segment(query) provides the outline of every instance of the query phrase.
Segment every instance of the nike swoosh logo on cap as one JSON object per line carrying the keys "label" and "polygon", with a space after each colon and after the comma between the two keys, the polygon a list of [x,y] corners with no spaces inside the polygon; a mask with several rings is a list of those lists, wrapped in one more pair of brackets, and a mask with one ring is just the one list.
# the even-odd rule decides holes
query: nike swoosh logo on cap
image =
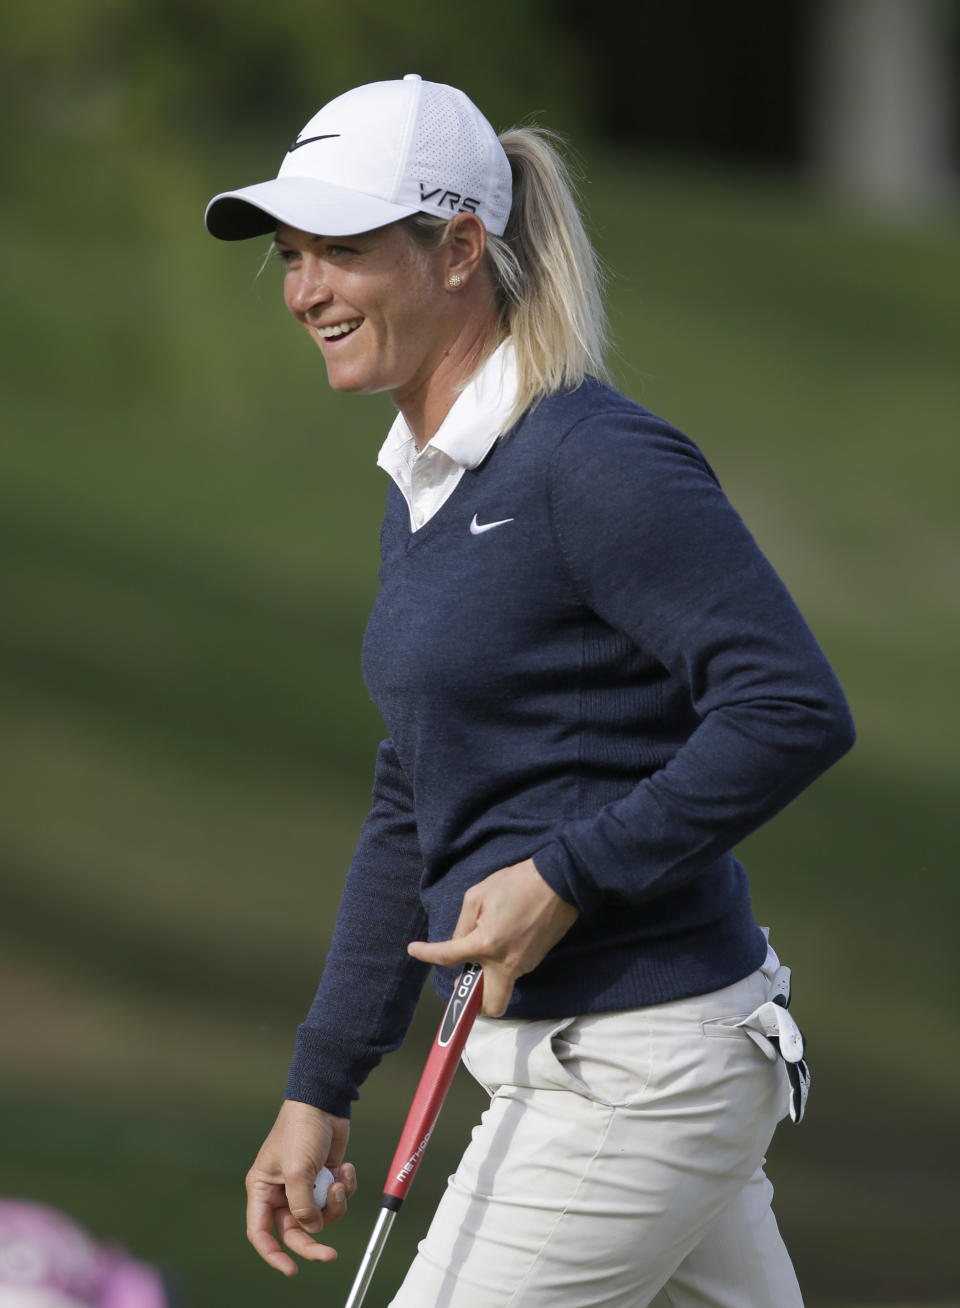
{"label": "nike swoosh logo on cap", "polygon": [[303,146],[313,142],[338,137],[342,134],[326,134],[305,138],[298,138],[288,147],[288,154]]}
{"label": "nike swoosh logo on cap", "polygon": [[484,524],[479,524],[476,513],[470,524],[469,530],[471,534],[477,535],[514,521],[514,517]]}

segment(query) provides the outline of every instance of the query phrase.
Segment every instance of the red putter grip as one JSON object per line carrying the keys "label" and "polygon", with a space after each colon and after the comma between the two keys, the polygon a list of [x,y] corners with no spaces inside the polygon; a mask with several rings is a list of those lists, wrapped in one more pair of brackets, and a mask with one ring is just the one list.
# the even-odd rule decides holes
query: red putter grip
{"label": "red putter grip", "polygon": [[483,983],[482,968],[476,964],[468,964],[456,982],[422,1074],[384,1188],[385,1206],[397,1208],[406,1197],[432,1133],[461,1056],[462,1051],[482,1001]]}

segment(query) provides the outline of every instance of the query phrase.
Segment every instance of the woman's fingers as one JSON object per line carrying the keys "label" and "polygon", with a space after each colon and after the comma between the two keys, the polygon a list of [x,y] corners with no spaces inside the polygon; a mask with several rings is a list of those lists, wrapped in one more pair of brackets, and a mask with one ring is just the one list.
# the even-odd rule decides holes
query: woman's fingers
{"label": "woman's fingers", "polygon": [[276,1210],[275,1219],[278,1233],[288,1249],[307,1260],[328,1262],[336,1259],[338,1255],[336,1250],[315,1240],[297,1221],[288,1208]]}
{"label": "woman's fingers", "polygon": [[310,1161],[303,1161],[299,1156],[296,1164],[289,1164],[284,1170],[284,1187],[286,1199],[286,1206],[299,1226],[309,1233],[318,1233],[326,1224],[326,1212],[318,1206],[314,1196],[314,1184],[319,1168]]}
{"label": "woman's fingers", "polygon": [[311,1236],[301,1228],[287,1206],[283,1186],[255,1182],[248,1193],[247,1216],[247,1238],[254,1249],[268,1264],[288,1277],[295,1275],[298,1269],[293,1259],[281,1246],[278,1235],[289,1249],[309,1261],[331,1261],[337,1256],[336,1251],[313,1240]]}
{"label": "woman's fingers", "polygon": [[500,1017],[505,1013],[510,1002],[517,976],[494,963],[484,966],[484,987],[481,1012],[489,1017]]}
{"label": "woman's fingers", "polygon": [[284,1202],[282,1186],[262,1182],[248,1183],[247,1214],[246,1234],[249,1242],[261,1257],[286,1275],[294,1275],[296,1268],[291,1259],[283,1252],[274,1235],[274,1213],[277,1206]]}
{"label": "woman's fingers", "polygon": [[[259,1255],[270,1265],[287,1276],[295,1275],[298,1267],[286,1249],[310,1261],[331,1261],[337,1257],[335,1249],[314,1240],[312,1236],[345,1214],[348,1200],[356,1188],[356,1172],[352,1165],[342,1161],[349,1135],[349,1122],[295,1101],[285,1101],[274,1125],[247,1176],[247,1238]],[[324,1209],[319,1208],[314,1200],[313,1187],[318,1171],[324,1164],[335,1172]]]}
{"label": "woman's fingers", "polygon": [[353,1164],[344,1162],[340,1167],[335,1169],[336,1184],[331,1188],[335,1191],[339,1188],[343,1188],[343,1198],[345,1202],[351,1198],[357,1189],[357,1179],[356,1170]]}
{"label": "woman's fingers", "polygon": [[348,1200],[356,1191],[356,1172],[352,1164],[346,1163],[336,1169],[334,1182],[330,1185],[324,1206],[321,1212],[322,1221],[320,1225],[315,1227],[306,1222],[302,1224],[309,1230],[319,1230],[342,1218],[347,1212]]}
{"label": "woman's fingers", "polygon": [[[270,1265],[288,1277],[296,1274],[298,1266],[282,1246],[308,1261],[331,1262],[338,1256],[336,1250],[316,1240],[290,1208],[284,1186],[268,1183],[253,1182],[248,1198],[247,1238],[259,1255]],[[345,1215],[349,1198],[356,1190],[356,1175],[352,1165],[346,1164],[340,1169],[342,1177],[331,1186],[326,1205],[315,1228],[319,1230]]]}
{"label": "woman's fingers", "polygon": [[440,966],[455,966],[470,962],[480,963],[484,972],[483,1014],[500,1017],[507,1009],[516,979],[533,970],[576,920],[579,910],[560,898],[541,878],[532,859],[497,871],[467,891],[453,938],[438,942],[411,942],[407,951],[418,960]]}
{"label": "woman's fingers", "polygon": [[482,961],[474,957],[474,936],[472,932],[470,935],[441,942],[411,942],[408,946],[408,953],[418,960],[438,966],[454,966],[468,962]]}

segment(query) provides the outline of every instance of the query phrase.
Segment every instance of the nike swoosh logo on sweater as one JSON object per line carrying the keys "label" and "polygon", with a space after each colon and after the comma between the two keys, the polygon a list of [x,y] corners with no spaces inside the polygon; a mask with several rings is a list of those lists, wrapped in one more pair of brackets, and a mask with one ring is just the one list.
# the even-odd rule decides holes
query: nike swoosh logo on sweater
{"label": "nike swoosh logo on sweater", "polygon": [[471,534],[477,535],[514,521],[514,518],[505,519],[483,524],[479,524],[476,513],[470,524],[469,530]]}

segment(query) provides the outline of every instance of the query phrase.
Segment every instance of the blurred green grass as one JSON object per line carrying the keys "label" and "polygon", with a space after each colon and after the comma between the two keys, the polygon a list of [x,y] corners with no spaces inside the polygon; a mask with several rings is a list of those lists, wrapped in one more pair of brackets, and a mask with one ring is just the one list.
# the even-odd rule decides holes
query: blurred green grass
{"label": "blurred green grass", "polygon": [[[359,678],[359,639],[376,584],[378,522],[386,483],[373,465],[390,404],[329,394],[315,351],[284,317],[275,267],[257,276],[263,250],[210,242],[199,220],[211,192],[262,173],[262,161],[155,153],[121,161],[88,147],[58,150],[40,168],[9,160],[14,203],[3,210],[3,512],[4,602],[0,616],[0,798],[3,1189],[51,1201],[172,1270],[190,1304],[344,1297],[373,1219],[376,1195],[438,1014],[428,995],[407,1046],[370,1084],[357,1112],[354,1153],[367,1184],[338,1240],[342,1259],[281,1286],[243,1246],[241,1178],[277,1105],[293,1034],[321,969],[340,883],[368,792],[379,721]],[[811,1037],[816,1083],[806,1124],[781,1131],[771,1161],[780,1218],[811,1304],[944,1297],[958,1282],[951,1220],[960,1056],[953,1013],[957,760],[951,714],[958,646],[955,428],[960,394],[955,358],[960,240],[954,225],[892,226],[827,208],[788,180],[683,169],[662,161],[590,150],[586,202],[607,265],[621,385],[697,438],[816,630],[848,690],[861,736],[856,752],[745,847],[758,912],[796,973],[797,1011]],[[458,1082],[377,1286],[386,1303],[480,1105],[477,1091]]]}

